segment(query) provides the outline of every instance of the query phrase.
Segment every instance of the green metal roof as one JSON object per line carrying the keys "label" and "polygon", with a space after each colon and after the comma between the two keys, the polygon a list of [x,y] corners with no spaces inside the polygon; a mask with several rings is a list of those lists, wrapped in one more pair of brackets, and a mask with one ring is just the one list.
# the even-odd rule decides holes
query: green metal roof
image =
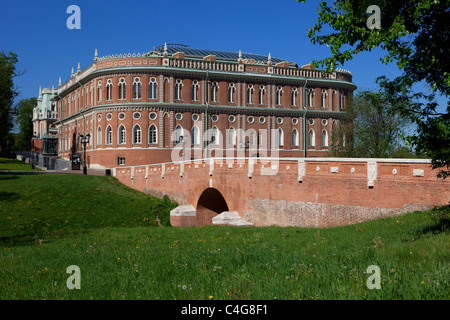
{"label": "green metal roof", "polygon": [[[190,48],[189,46],[177,44],[171,45],[167,44],[167,52],[170,56],[177,52],[184,52],[187,57],[202,58],[209,55],[215,55],[218,59],[223,60],[228,60],[237,61],[239,58],[239,53],[237,52],[221,51],[217,50],[203,49]],[[248,59],[254,60],[260,62],[268,62],[268,56],[258,54],[254,54],[246,53],[242,52],[241,55],[243,60]],[[152,52],[162,54],[164,51],[165,44],[161,46],[158,46],[153,48]],[[282,59],[271,57],[271,61],[276,64],[277,63],[287,61]],[[297,63],[288,61],[291,66],[297,66]]]}

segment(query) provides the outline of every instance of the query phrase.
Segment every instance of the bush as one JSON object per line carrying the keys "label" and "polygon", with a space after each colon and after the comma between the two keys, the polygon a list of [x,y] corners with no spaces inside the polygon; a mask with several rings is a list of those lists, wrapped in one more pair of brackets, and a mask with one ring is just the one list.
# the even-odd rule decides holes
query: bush
{"label": "bush", "polygon": [[170,211],[177,207],[177,203],[170,200],[168,196],[166,194],[162,199],[162,201],[158,203],[156,207],[155,208],[155,214],[157,222],[159,219],[159,224],[162,226],[171,226],[170,221]]}
{"label": "bush", "polygon": [[436,224],[434,227],[435,232],[436,231],[445,232],[450,230],[449,225],[450,227],[450,204],[448,205],[438,207],[434,207],[431,211],[431,215]]}

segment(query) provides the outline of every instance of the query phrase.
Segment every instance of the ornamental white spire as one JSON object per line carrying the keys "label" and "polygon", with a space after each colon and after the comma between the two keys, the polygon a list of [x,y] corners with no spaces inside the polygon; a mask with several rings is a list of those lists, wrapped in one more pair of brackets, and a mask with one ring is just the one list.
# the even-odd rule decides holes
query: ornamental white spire
{"label": "ornamental white spire", "polygon": [[61,77],[59,77],[59,81],[58,86],[62,85],[61,84]]}
{"label": "ornamental white spire", "polygon": [[238,60],[239,62],[242,61],[242,53],[240,48],[239,51],[239,56]]}
{"label": "ornamental white spire", "polygon": [[94,60],[95,62],[98,58],[98,52],[96,47],[94,56]]}
{"label": "ornamental white spire", "polygon": [[78,62],[77,73],[80,72],[80,62]]}
{"label": "ornamental white spire", "polygon": [[71,75],[72,77],[74,74],[74,68],[72,66]]}
{"label": "ornamental white spire", "polygon": [[167,43],[165,42],[164,46],[164,50],[163,54],[166,58],[168,56],[167,47]]}

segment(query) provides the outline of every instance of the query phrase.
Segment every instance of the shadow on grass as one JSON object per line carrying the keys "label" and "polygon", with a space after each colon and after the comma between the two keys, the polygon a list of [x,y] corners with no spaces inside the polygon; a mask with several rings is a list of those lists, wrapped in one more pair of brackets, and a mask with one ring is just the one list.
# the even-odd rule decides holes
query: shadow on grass
{"label": "shadow on grass", "polygon": [[440,219],[433,225],[429,226],[425,228],[420,231],[421,234],[434,233],[439,233],[450,232],[450,219],[444,218],[446,219]]}
{"label": "shadow on grass", "polygon": [[91,231],[87,229],[88,230],[67,231],[59,233],[51,233],[53,232],[45,233],[40,234],[42,235],[34,234],[26,234],[0,237],[0,247],[16,247],[38,245],[43,245],[51,243],[57,239],[87,234]]}
{"label": "shadow on grass", "polygon": [[0,172],[0,180],[10,180],[19,178],[17,176],[13,174]]}
{"label": "shadow on grass", "polygon": [[8,192],[0,191],[0,201],[5,201],[17,199],[19,196],[19,194],[12,192]]}
{"label": "shadow on grass", "polygon": [[436,207],[431,210],[430,214],[434,222],[434,224],[427,226],[417,232],[421,235],[443,233],[450,232],[450,205],[445,205],[447,206]]}

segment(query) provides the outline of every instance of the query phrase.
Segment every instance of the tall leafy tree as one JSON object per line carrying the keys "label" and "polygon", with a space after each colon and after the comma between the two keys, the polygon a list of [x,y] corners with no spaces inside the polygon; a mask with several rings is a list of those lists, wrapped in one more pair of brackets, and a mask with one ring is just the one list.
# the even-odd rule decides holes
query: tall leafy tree
{"label": "tall leafy tree", "polygon": [[[410,143],[430,157],[435,168],[440,168],[440,176],[447,177],[450,173],[449,166],[450,152],[448,148],[450,141],[449,127],[450,123],[450,101],[447,101],[446,112],[436,112],[437,106],[434,95],[439,94],[448,98],[450,94],[450,59],[448,59],[448,49],[450,45],[450,29],[448,25],[450,18],[450,0],[337,0],[333,1],[320,1],[318,9],[319,16],[315,25],[309,29],[308,36],[313,43],[330,46],[331,56],[320,61],[314,61],[313,65],[331,72],[338,65],[342,65],[361,52],[370,51],[378,47],[387,53],[381,60],[385,64],[395,62],[402,74],[394,79],[380,78],[379,84],[392,94],[390,100],[397,100],[399,107],[398,112],[409,116],[418,126],[417,132],[409,137]],[[371,28],[374,16],[378,13],[367,9],[375,4],[380,9],[379,16],[380,28]],[[412,92],[413,85],[422,82],[429,86],[431,92]],[[417,101],[412,104],[401,104],[408,100]],[[330,32],[321,33],[327,26]],[[296,0],[303,3],[307,0]]]}
{"label": "tall leafy tree", "polygon": [[15,146],[16,150],[29,150],[31,140],[33,136],[33,125],[32,121],[33,111],[37,104],[37,97],[26,99],[21,100],[14,109],[14,112],[16,116],[15,120],[19,128],[19,131],[16,137]]}
{"label": "tall leafy tree", "polygon": [[0,53],[0,155],[9,156],[13,142],[13,137],[10,131],[13,127],[12,108],[14,100],[18,93],[15,89],[13,78],[19,75],[16,70],[16,65],[18,61],[17,55],[11,52],[5,54],[2,50]]}
{"label": "tall leafy tree", "polygon": [[407,117],[395,112],[396,107],[390,103],[385,90],[376,91],[364,90],[357,93],[347,109],[346,115],[332,133],[332,154],[336,156],[385,158],[393,156],[399,147],[399,142],[407,127],[410,122]]}

